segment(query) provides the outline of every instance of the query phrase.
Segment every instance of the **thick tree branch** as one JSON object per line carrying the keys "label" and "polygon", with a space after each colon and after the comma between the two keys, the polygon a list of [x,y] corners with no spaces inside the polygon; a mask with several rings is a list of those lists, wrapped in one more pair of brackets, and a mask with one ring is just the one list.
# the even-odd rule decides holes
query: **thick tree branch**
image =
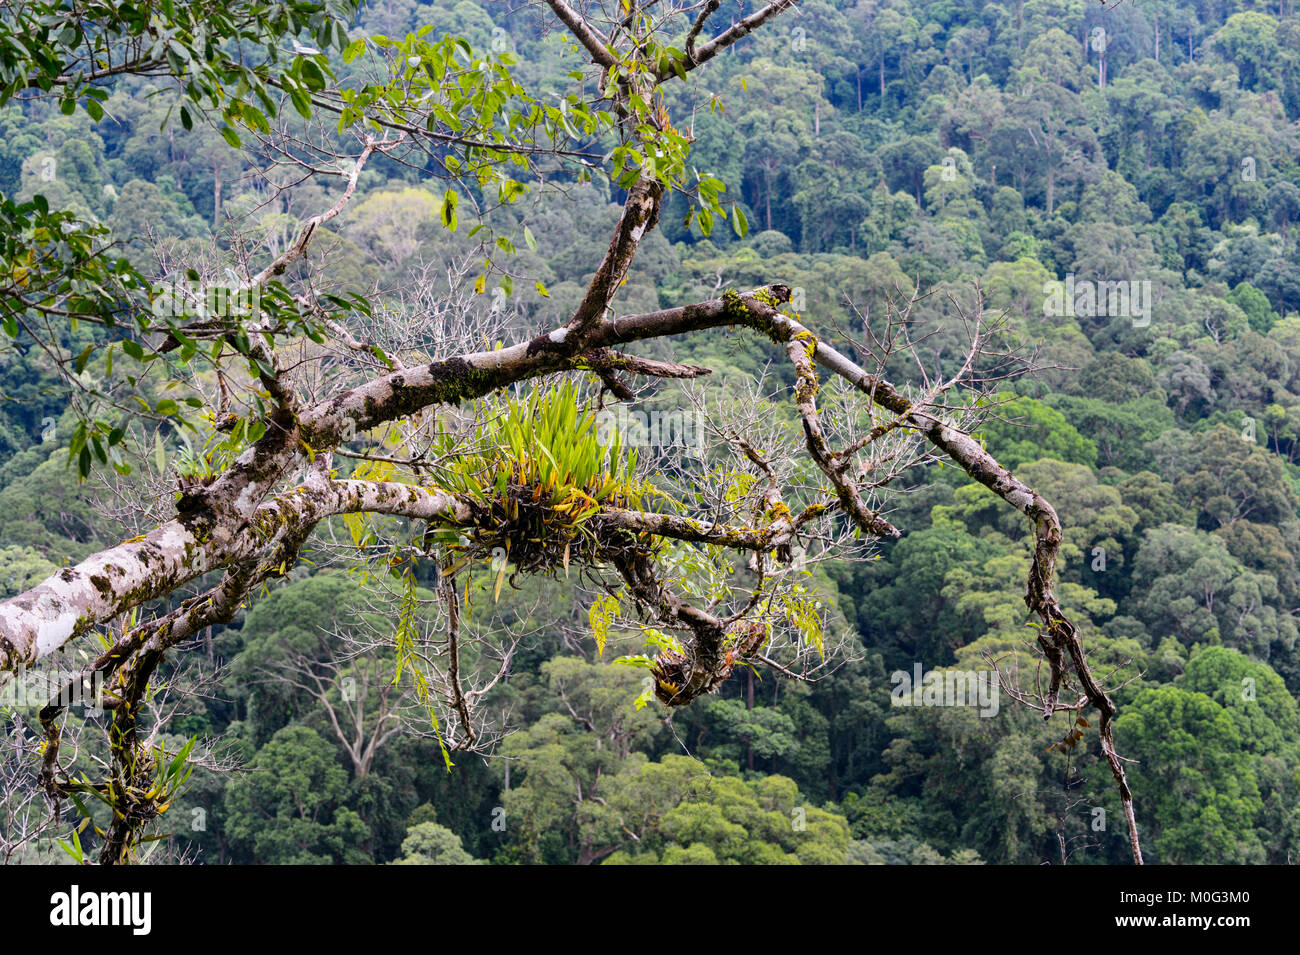
{"label": "thick tree branch", "polygon": [[595,29],[571,7],[563,0],[547,0],[548,5],[588,52],[595,63],[607,69],[616,65],[617,61]]}
{"label": "thick tree branch", "polygon": [[689,59],[692,63],[696,62],[696,42],[710,16],[717,11],[721,4],[721,0],[707,0],[694,22],[685,39],[684,49]]}
{"label": "thick tree branch", "polygon": [[642,238],[657,222],[664,186],[657,180],[643,176],[629,191],[608,249],[568,327],[571,331],[580,336],[588,335],[604,317],[614,296],[626,277]]}
{"label": "thick tree branch", "polygon": [[761,528],[752,528],[701,521],[677,515],[633,511],[619,508],[606,507],[592,520],[595,525],[691,542],[717,545],[741,550],[766,551],[788,542],[793,535],[794,527],[788,517],[780,518]]}
{"label": "thick tree branch", "polygon": [[[754,13],[742,18],[726,30],[696,49],[684,65],[688,71],[706,62],[774,17],[786,10],[797,6],[798,0],[775,0]],[[676,74],[670,69],[661,73],[659,79],[663,81]],[[692,33],[698,36],[698,31],[693,27]],[[702,29],[703,24],[702,19],[697,25]],[[690,45],[686,52],[691,53]]]}
{"label": "thick tree branch", "polygon": [[800,413],[807,446],[811,457],[835,488],[841,508],[865,532],[874,536],[898,538],[902,533],[886,520],[868,508],[854,484],[844,476],[852,455],[832,453],[826,442],[816,405],[816,395],[819,387],[812,357],[817,341],[809,333],[793,336],[785,345],[797,371],[796,398]]}
{"label": "thick tree branch", "polygon": [[36,662],[87,631],[211,571],[258,556],[279,541],[307,530],[329,515],[355,512],[399,514],[424,520],[442,519],[469,520],[469,509],[451,495],[397,482],[344,481],[305,482],[259,507],[246,525],[227,536],[228,543],[221,547],[177,518],[136,540],[124,542],[56,574],[26,593],[0,604],[0,672]]}

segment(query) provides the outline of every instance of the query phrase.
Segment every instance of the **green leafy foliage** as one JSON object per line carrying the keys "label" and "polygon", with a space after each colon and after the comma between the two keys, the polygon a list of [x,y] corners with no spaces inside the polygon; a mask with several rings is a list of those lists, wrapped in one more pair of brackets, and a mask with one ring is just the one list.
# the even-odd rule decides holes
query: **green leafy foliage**
{"label": "green leafy foliage", "polygon": [[[613,307],[617,316],[670,308],[778,280],[799,291],[798,310],[847,352],[920,282],[908,325],[928,375],[946,378],[963,361],[972,281],[981,281],[985,318],[1005,311],[995,347],[1037,352],[1043,364],[979,432],[990,451],[1054,504],[1066,524],[1057,590],[1097,662],[1116,672],[1117,742],[1131,769],[1149,859],[1164,863],[1281,863],[1300,853],[1297,735],[1300,453],[1300,183],[1294,124],[1300,113],[1300,22],[1293,11],[1025,5],[1024,16],[971,18],[954,4],[801,2],[798,41],[785,22],[687,74],[681,33],[628,22],[644,42],[606,69],[491,4],[239,1],[218,4],[26,3],[0,13],[0,591],[10,597],[104,546],[135,535],[81,480],[105,475],[127,491],[171,470],[200,479],[220,473],[269,432],[263,343],[318,356],[335,322],[361,338],[408,306],[397,291],[462,258],[494,331],[474,348],[531,337],[571,313],[608,245],[607,224],[627,190],[658,184],[666,203]],[[305,563],[202,641],[210,662],[231,664],[228,700],[193,694],[153,751],[152,798],[170,807],[141,855],[196,847],[217,862],[958,864],[1058,862],[1061,837],[1084,846],[1069,862],[1125,862],[1122,828],[1087,710],[1043,720],[1006,699],[994,717],[961,707],[893,707],[888,689],[895,670],[999,667],[1030,690],[1023,572],[1033,531],[978,486],[958,486],[950,468],[931,467],[897,506],[908,533],[869,562],[826,566],[772,597],[769,617],[821,652],[844,615],[848,652],[808,687],[745,669],[666,728],[645,681],[654,653],[682,650],[674,633],[630,629],[630,597],[574,595],[579,579],[528,581],[528,569],[586,566],[600,557],[588,527],[597,506],[674,510],[624,435],[604,433],[572,384],[493,403],[476,433],[439,432],[424,479],[499,519],[502,535],[470,539],[441,527],[442,566],[384,553],[381,574],[398,588],[378,665],[416,692],[433,732],[389,742],[362,774],[330,722],[338,687],[319,695],[268,684],[257,675],[299,650],[321,678],[320,634],[352,628],[375,576],[342,579]],[[491,623],[531,633],[487,703],[512,733],[501,745],[511,765],[449,758],[420,644],[427,632],[418,605],[446,572],[465,573],[468,594],[491,594]],[[305,308],[302,263],[262,284],[258,315],[220,314],[175,286],[252,273],[339,196],[349,169],[319,174],[272,213],[259,137],[280,126],[305,143],[319,120],[342,160],[360,138],[414,127],[427,151],[370,159],[346,214],[318,228],[328,287]],[[752,342],[713,332],[675,339],[672,357],[712,367],[710,385],[734,399],[764,370],[774,391],[792,384]],[[656,552],[669,586],[706,604],[749,573],[724,549],[673,544]],[[1151,282],[1150,315],[1045,311],[1046,283],[1075,280]],[[88,792],[69,812],[52,855],[88,861],[108,807]],[[355,356],[367,374],[428,361],[442,342],[365,343]],[[230,778],[194,767],[192,738],[227,737],[249,771]],[[732,505],[755,494],[756,475],[710,461],[703,477]],[[346,515],[338,538],[367,555],[392,529],[379,518]],[[1097,51],[1077,39],[1123,20],[1101,91]],[[414,481],[387,463],[334,460],[341,477]],[[916,381],[916,361],[900,353],[883,359],[888,377]],[[232,384],[248,400],[228,418],[213,397]],[[1071,804],[1074,793],[1108,814],[1106,829]],[[93,789],[91,753],[70,775]],[[625,116],[601,94],[631,89]],[[210,809],[206,831],[185,826],[194,809]]]}

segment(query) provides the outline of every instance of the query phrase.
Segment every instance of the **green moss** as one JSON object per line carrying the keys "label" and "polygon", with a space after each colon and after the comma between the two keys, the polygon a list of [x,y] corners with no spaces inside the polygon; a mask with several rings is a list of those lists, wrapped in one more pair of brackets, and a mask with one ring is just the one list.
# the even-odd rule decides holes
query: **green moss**
{"label": "green moss", "polygon": [[735,289],[729,289],[723,292],[724,311],[728,318],[734,321],[748,323],[750,316],[750,310],[745,304],[741,295]]}
{"label": "green moss", "polygon": [[777,501],[772,507],[767,509],[766,514],[767,518],[772,521],[779,519],[788,519],[791,515],[789,508],[782,502]]}
{"label": "green moss", "polygon": [[[795,389],[796,398],[801,402],[810,401],[816,397],[820,389],[814,366],[810,365],[800,369]],[[815,348],[816,339],[810,336],[811,342],[807,344],[810,349]]]}
{"label": "green moss", "polygon": [[803,343],[805,347],[806,353],[809,359],[814,359],[819,339],[811,332],[805,329],[805,330],[798,332],[793,336],[793,340]]}

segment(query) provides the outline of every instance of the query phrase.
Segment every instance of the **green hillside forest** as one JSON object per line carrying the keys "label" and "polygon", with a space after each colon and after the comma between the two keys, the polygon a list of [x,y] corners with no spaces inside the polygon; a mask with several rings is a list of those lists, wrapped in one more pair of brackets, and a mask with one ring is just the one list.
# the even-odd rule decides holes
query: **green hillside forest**
{"label": "green hillside forest", "polygon": [[1282,865],[1300,860],[1300,15],[1292,0],[726,0],[225,0],[21,0],[0,5],[0,854],[3,863],[380,864]]}

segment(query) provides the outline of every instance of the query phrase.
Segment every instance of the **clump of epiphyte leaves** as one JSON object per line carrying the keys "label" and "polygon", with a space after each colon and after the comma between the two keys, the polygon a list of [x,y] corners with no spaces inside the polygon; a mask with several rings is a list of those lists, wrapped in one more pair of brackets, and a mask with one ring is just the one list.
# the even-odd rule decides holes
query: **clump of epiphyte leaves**
{"label": "clump of epiphyte leaves", "polygon": [[474,516],[469,526],[445,526],[434,536],[453,557],[448,575],[476,560],[490,559],[497,574],[494,596],[498,595],[509,566],[517,574],[569,572],[570,562],[586,566],[602,565],[618,548],[643,549],[649,545],[632,534],[595,525],[592,521],[606,507],[641,509],[643,497],[654,491],[635,479],[636,451],[623,448],[616,430],[605,441],[592,410],[580,408],[576,387],[570,381],[556,388],[534,392],[524,399],[509,399],[489,410],[475,429],[470,453],[448,454],[451,462],[440,476],[442,486],[468,503]]}

